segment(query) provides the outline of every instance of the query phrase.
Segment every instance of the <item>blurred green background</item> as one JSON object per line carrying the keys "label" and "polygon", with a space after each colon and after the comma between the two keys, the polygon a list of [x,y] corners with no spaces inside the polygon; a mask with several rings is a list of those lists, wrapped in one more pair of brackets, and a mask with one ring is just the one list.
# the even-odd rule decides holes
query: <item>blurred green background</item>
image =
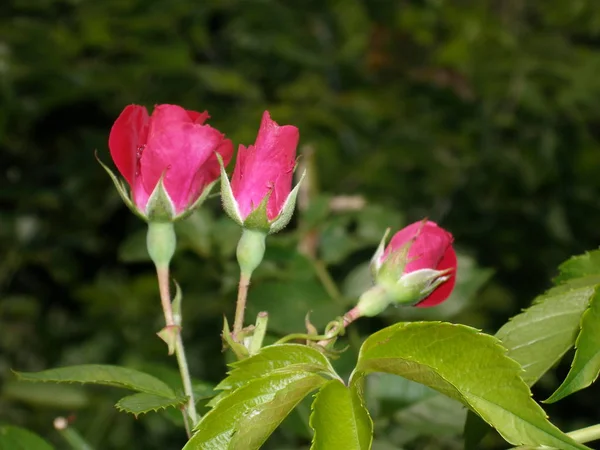
{"label": "blurred green background", "polygon": [[[301,330],[308,310],[320,327],[352,305],[367,281],[365,266],[387,226],[395,229],[426,216],[453,232],[461,258],[458,289],[451,300],[432,310],[394,309],[380,318],[360,320],[349,332],[350,348],[336,364],[347,375],[355,359],[357,345],[365,335],[397,320],[440,319],[470,324],[492,333],[546,288],[560,261],[598,245],[600,216],[600,3],[594,0],[20,0],[5,0],[0,7],[0,422],[26,426],[64,448],[51,423],[56,415],[73,415],[74,425],[97,449],[178,449],[184,444],[183,430],[173,427],[177,414],[151,414],[137,419],[117,412],[112,406],[122,392],[106,388],[16,384],[10,370],[35,370],[80,363],[125,364],[168,378],[176,366],[154,333],[163,327],[156,284],[144,247],[145,225],[123,206],[109,179],[93,157],[94,149],[108,163],[107,137],[112,123],[125,105],[171,103],[212,114],[210,123],[238,143],[253,143],[262,113],[267,108],[277,122],[300,127],[302,162],[311,168],[311,179],[294,222],[285,233],[269,238],[268,253],[251,289],[249,317],[264,308],[270,311],[273,336]],[[238,272],[233,254],[240,230],[221,213],[217,197],[179,227],[179,248],[172,271],[184,290],[184,335],[194,376],[209,383],[218,382],[226,369],[219,336],[223,313],[232,318]],[[463,411],[427,391],[398,378],[374,377],[368,389],[379,449],[460,449]],[[566,430],[599,422],[598,387],[546,408],[553,421]],[[264,447],[268,449],[302,449],[311,442],[307,420],[310,403],[305,402]],[[566,362],[534,387],[536,399],[546,398],[569,368]],[[507,448],[492,436],[480,448]]]}

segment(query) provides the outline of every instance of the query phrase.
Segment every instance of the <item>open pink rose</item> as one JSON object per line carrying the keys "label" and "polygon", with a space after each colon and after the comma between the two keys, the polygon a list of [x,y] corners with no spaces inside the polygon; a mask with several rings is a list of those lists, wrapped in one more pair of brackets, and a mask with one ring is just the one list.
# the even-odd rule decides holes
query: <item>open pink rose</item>
{"label": "open pink rose", "polygon": [[164,188],[171,202],[175,216],[179,216],[193,205],[200,197],[207,186],[218,178],[220,169],[215,152],[220,154],[225,164],[230,161],[233,151],[232,143],[217,130],[203,123],[210,117],[207,112],[200,113],[186,110],[180,106],[164,104],[156,106],[151,117],[144,106],[134,105],[127,106],[116,120],[110,132],[109,141],[110,153],[117,168],[130,186],[133,204],[145,217],[149,199],[162,176]]}
{"label": "open pink rose", "polygon": [[443,274],[446,279],[439,283],[442,278],[431,277],[431,282],[438,281],[437,287],[432,291],[420,302],[415,306],[424,307],[435,306],[448,298],[454,287],[456,279],[457,257],[452,246],[453,238],[451,234],[431,221],[419,221],[408,226],[397,232],[393,237],[383,253],[379,258],[378,265],[383,265],[387,260],[401,254],[404,266],[402,278],[406,278],[410,274],[423,273],[449,271]]}
{"label": "open pink rose", "polygon": [[256,142],[247,148],[240,144],[234,171],[231,182],[231,188],[242,222],[254,210],[258,208],[265,196],[270,194],[266,207],[267,221],[272,221],[278,217],[291,191],[299,133],[298,128],[290,125],[280,126],[270,118],[269,111],[264,111]]}

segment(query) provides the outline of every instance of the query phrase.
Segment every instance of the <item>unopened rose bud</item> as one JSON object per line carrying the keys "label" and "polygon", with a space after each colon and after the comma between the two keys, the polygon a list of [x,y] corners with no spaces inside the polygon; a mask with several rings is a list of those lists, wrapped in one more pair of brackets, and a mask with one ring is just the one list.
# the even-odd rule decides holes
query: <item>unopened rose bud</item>
{"label": "unopened rose bud", "polygon": [[231,158],[233,151],[232,143],[217,130],[203,123],[210,117],[207,112],[202,113],[186,110],[179,105],[157,105],[150,117],[144,106],[130,105],[125,108],[112,127],[109,138],[110,153],[117,168],[129,186],[129,191],[125,184],[105,166],[123,200],[132,211],[148,222],[162,222],[173,221],[187,216],[204,201],[219,176],[218,153],[226,165]]}
{"label": "unopened rose bud", "polygon": [[456,279],[457,258],[452,246],[453,236],[432,221],[421,221],[412,224],[397,232],[386,248],[385,243],[386,234],[372,260],[372,269],[376,285],[361,296],[357,308],[363,316],[373,316],[379,314],[390,304],[406,304],[422,307],[435,306],[448,298],[454,287]]}

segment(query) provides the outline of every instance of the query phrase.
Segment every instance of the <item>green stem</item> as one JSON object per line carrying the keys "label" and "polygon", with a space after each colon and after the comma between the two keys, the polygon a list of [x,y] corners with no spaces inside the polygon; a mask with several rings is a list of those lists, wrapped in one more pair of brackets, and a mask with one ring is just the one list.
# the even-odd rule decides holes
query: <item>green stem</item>
{"label": "green stem", "polygon": [[[198,421],[198,415],[196,409],[190,374],[180,330],[178,330],[175,342],[175,353],[179,368],[185,394],[188,398],[186,405],[187,415],[192,424],[192,429]],[[162,307],[163,307],[164,314],[167,327],[174,326],[179,326],[174,321],[170,297],[169,282],[169,266],[157,266],[156,268]]]}
{"label": "green stem", "polygon": [[600,439],[600,424],[595,425],[584,428],[567,433],[567,435],[577,442],[584,443]]}
{"label": "green stem", "polygon": [[54,427],[65,441],[68,443],[73,450],[93,450],[93,447],[86,442],[84,438],[80,435],[76,429],[69,427],[68,420],[63,417],[57,417],[54,421]]}
{"label": "green stem", "polygon": [[240,277],[238,289],[238,294],[237,298],[235,315],[233,331],[233,335],[234,339],[237,339],[237,336],[241,331],[243,327],[245,310],[248,290],[250,282],[250,275],[246,275],[244,272],[240,272]]}
{"label": "green stem", "polygon": [[[354,321],[361,317],[361,313],[358,308],[359,307],[355,307],[347,312],[343,317],[343,321],[342,325],[343,329],[344,329]],[[319,341],[317,344],[321,346],[325,347],[333,337],[329,336],[324,336],[323,340]]]}
{"label": "green stem", "polygon": [[[582,444],[600,439],[600,423],[595,425],[573,431],[565,434],[570,437],[575,441]],[[513,447],[514,450],[542,450],[548,447],[518,446],[520,447]]]}

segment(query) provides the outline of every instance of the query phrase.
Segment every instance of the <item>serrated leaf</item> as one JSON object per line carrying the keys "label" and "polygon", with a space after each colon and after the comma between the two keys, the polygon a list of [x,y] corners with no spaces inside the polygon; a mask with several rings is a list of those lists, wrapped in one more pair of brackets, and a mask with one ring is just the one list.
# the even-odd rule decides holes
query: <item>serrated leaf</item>
{"label": "serrated leaf", "polygon": [[592,384],[597,378],[600,371],[600,325],[600,285],[592,297],[588,308],[583,314],[581,320],[581,329],[575,345],[577,349],[572,364],[571,368],[566,378],[556,391],[545,401],[548,403],[553,403],[575,392],[585,388]]}
{"label": "serrated leaf", "polygon": [[568,437],[548,421],[542,408],[532,399],[529,388],[519,375],[521,370],[518,364],[509,358],[497,339],[467,326],[435,322],[397,323],[370,336],[362,345],[357,366],[351,380],[354,384],[365,374],[372,372],[382,372],[393,373],[424,384],[464,404],[497,429],[504,439],[514,445],[545,445],[565,450],[587,448]]}
{"label": "serrated leaf", "polygon": [[574,256],[559,266],[560,273],[561,274],[554,279],[555,284],[561,284],[570,279],[600,274],[600,250],[593,250],[595,251],[587,252],[582,255]]}
{"label": "serrated leaf", "polygon": [[347,450],[367,450],[371,448],[373,433],[373,423],[361,397],[357,391],[356,386],[348,387],[338,380],[331,380],[323,386],[315,397],[312,408],[312,413],[310,419],[310,425],[314,432],[311,450],[327,450],[337,448]]}
{"label": "serrated leaf", "polygon": [[237,389],[217,403],[215,407],[205,415],[195,428],[195,433],[185,446],[183,450],[251,450],[258,449],[281,422],[304,397],[327,381],[319,375],[313,373],[299,372],[289,372],[266,375],[255,379]]}
{"label": "serrated leaf", "polygon": [[5,426],[0,426],[0,450],[54,450],[54,447],[52,446],[39,436],[23,428],[7,425]]}
{"label": "serrated leaf", "polygon": [[527,384],[531,386],[546,372],[574,345],[580,326],[580,319],[595,291],[595,286],[599,280],[586,278],[573,280],[552,289],[536,299],[533,305],[519,315],[515,316],[496,333],[496,337],[501,340],[503,345],[508,351],[507,355],[519,363],[524,370],[522,377]]}
{"label": "serrated leaf", "polygon": [[232,390],[244,385],[256,378],[269,374],[278,373],[297,372],[320,373],[332,377],[338,377],[328,359],[319,351],[306,345],[292,344],[280,344],[265,347],[251,357],[231,364],[232,369],[227,378],[220,382],[215,389],[220,390]]}
{"label": "serrated leaf", "polygon": [[15,372],[16,376],[22,380],[36,382],[81,383],[88,383],[119,387],[170,398],[176,397],[174,391],[166,384],[162,381],[146,373],[124,367],[109,365],[101,365],[92,364],[86,365],[72,366],[47,370],[39,372]]}
{"label": "serrated leaf", "polygon": [[138,415],[147,413],[151,411],[157,411],[171,407],[179,408],[187,402],[187,396],[180,396],[173,398],[169,398],[152,394],[144,393],[138,393],[121,398],[115,405],[118,410],[132,414],[137,417]]}

